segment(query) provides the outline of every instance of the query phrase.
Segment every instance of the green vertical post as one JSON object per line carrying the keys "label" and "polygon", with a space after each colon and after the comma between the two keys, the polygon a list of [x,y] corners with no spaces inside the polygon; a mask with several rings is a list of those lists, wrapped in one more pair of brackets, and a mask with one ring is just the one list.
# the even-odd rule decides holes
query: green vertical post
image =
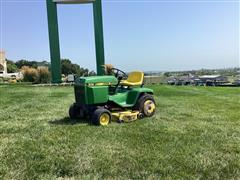
{"label": "green vertical post", "polygon": [[51,67],[52,83],[61,83],[61,71],[60,52],[59,39],[58,24],[57,11],[57,7],[56,3],[51,0],[46,0],[47,2],[47,7],[48,25],[49,35],[50,51],[51,63]]}
{"label": "green vertical post", "polygon": [[101,0],[95,0],[93,3],[93,8],[94,22],[95,40],[96,55],[97,71],[97,75],[104,75],[104,70],[103,65],[105,64],[104,47],[103,27],[102,12],[102,5]]}

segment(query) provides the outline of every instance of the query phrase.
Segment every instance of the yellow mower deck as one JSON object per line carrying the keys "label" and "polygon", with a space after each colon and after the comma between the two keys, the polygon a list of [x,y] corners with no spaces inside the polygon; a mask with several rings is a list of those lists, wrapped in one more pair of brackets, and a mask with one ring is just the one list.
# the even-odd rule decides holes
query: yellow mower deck
{"label": "yellow mower deck", "polygon": [[111,113],[112,115],[112,121],[121,122],[131,122],[137,120],[140,113],[139,111],[134,111],[128,110],[130,111],[113,112]]}

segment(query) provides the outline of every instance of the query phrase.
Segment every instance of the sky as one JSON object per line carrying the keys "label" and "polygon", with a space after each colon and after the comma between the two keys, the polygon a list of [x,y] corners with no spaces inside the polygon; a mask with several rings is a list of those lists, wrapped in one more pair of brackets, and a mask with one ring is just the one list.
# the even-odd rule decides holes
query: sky
{"label": "sky", "polygon": [[[239,67],[240,63],[239,53],[240,49],[239,43],[240,39],[239,33],[240,27],[239,18],[240,4],[239,0],[173,0],[103,0],[102,6],[103,10],[104,35],[105,51],[105,62],[126,71],[138,70],[149,71],[164,71],[189,70],[205,68],[212,69],[218,68]],[[0,0],[0,11],[1,47],[6,53],[8,59],[15,60],[24,59],[41,61],[44,60],[50,61],[46,6],[45,0]],[[82,67],[92,70],[96,69],[92,4],[58,5],[58,17],[60,41],[61,58],[68,58]]]}

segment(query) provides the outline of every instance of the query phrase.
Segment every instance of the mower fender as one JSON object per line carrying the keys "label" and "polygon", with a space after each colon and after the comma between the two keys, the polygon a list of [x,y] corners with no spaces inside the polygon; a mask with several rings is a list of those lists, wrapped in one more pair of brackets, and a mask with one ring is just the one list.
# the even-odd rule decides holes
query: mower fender
{"label": "mower fender", "polygon": [[148,94],[153,95],[153,90],[148,88],[135,88],[132,90],[134,93],[132,94],[136,94],[132,97],[136,97],[135,98],[131,100],[131,93],[130,91],[129,97],[129,101],[130,99],[129,103],[132,103],[130,104],[135,105],[140,97],[145,94]]}
{"label": "mower fender", "polygon": [[130,90],[125,92],[119,93],[118,93],[115,95],[109,97],[109,99],[110,101],[115,103],[122,107],[127,108],[133,107],[137,102],[140,97],[144,94],[153,94],[153,90],[146,88],[142,88],[138,87],[140,88],[133,88]]}

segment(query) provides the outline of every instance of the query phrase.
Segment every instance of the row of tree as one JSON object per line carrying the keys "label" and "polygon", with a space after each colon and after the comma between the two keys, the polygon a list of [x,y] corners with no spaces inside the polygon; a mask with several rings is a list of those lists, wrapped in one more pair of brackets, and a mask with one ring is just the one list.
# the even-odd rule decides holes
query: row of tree
{"label": "row of tree", "polygon": [[[37,69],[39,67],[48,67],[49,70],[51,70],[51,65],[50,63],[46,61],[42,61],[40,62],[36,61],[20,60],[15,62],[11,60],[7,60],[7,69],[9,73],[12,73],[20,71],[24,65],[26,68],[26,66],[28,67]],[[70,74],[74,74],[78,76],[91,76],[97,74],[93,71],[89,71],[87,68],[83,68],[81,67],[77,64],[72,63],[71,60],[67,59],[62,59],[61,62],[61,68],[62,74],[66,75]]]}

